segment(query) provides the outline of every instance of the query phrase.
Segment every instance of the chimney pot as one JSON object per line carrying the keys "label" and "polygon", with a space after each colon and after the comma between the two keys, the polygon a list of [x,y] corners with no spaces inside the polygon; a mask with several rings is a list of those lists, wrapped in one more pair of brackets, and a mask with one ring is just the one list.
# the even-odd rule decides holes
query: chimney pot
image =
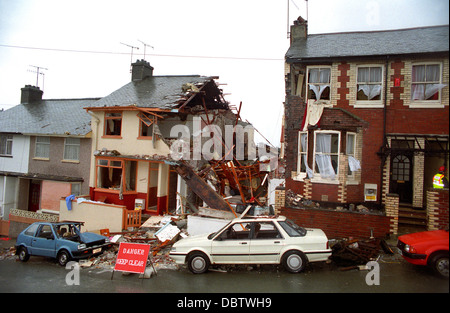
{"label": "chimney pot", "polygon": [[25,87],[21,89],[21,104],[28,103],[37,102],[42,100],[43,91],[41,91],[39,87],[34,86],[30,85],[25,85]]}
{"label": "chimney pot", "polygon": [[308,34],[307,27],[307,20],[303,19],[300,15],[290,27],[290,39],[291,43],[299,39],[302,39],[307,38],[307,32]]}
{"label": "chimney pot", "polygon": [[154,69],[150,64],[150,63],[142,59],[143,60],[138,60],[134,63],[132,63],[132,81],[138,81],[143,80],[148,77],[152,77],[153,75],[153,69]]}

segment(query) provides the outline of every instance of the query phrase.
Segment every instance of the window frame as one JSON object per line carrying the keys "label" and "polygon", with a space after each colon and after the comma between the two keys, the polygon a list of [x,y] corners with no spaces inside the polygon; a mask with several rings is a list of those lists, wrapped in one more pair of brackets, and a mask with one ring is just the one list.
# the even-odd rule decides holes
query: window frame
{"label": "window frame", "polygon": [[[63,160],[63,161],[74,162],[78,163],[80,160],[80,159],[81,139],[79,138],[70,137],[66,137],[64,140]],[[75,159],[67,158],[66,151],[67,146],[74,147],[78,147],[77,155],[77,159]],[[77,144],[73,143],[69,143],[68,144],[67,139],[78,139],[78,143]]]}
{"label": "window frame", "polygon": [[[356,155],[357,141],[357,133],[353,132],[347,132],[346,135],[346,140],[345,145],[346,149],[347,161],[347,176],[349,180],[353,180],[355,177],[355,172],[353,172],[350,170],[350,166],[348,164],[348,156],[351,156],[357,159]],[[349,136],[353,136],[354,137],[353,142],[353,148],[350,154],[348,149],[349,145]]]}
{"label": "window frame", "polygon": [[[306,82],[305,97],[308,102],[313,101],[324,101],[329,104],[332,98],[331,91],[332,93],[332,66],[330,65],[315,65],[313,66],[307,66],[306,71],[306,75],[305,84]],[[328,86],[329,84],[329,98],[327,99],[315,99],[309,98],[310,90],[309,86],[310,84],[315,85],[325,85],[328,83],[311,83],[309,82],[310,78],[310,71],[313,69],[318,69],[319,71],[322,69],[328,69],[330,72]],[[312,90],[310,91],[314,93]]]}
{"label": "window frame", "polygon": [[[119,111],[118,111],[106,111],[104,115],[104,125],[103,134],[102,138],[112,138],[121,139],[122,137],[123,114],[123,112]],[[109,126],[108,125],[108,121],[116,121],[120,121],[120,133],[118,134],[108,134],[107,131]],[[116,115],[115,117],[114,114],[120,114],[120,116]],[[111,117],[107,115],[112,114]]]}
{"label": "window frame", "polygon": [[428,84],[425,82],[413,82],[413,70],[414,66],[420,66],[439,65],[439,81],[433,83],[442,84],[443,76],[443,63],[440,61],[428,61],[426,62],[413,62],[411,65],[411,78],[409,99],[410,103],[409,108],[443,108],[445,107],[442,101],[442,89],[438,91],[438,100],[416,100],[412,99],[413,95],[413,84]]}
{"label": "window frame", "polygon": [[[97,157],[95,160],[95,188],[99,190],[115,193],[120,193],[120,186],[122,183],[122,193],[137,193],[137,182],[138,162],[135,160],[119,159],[115,158]],[[120,175],[119,185],[110,187],[100,186],[99,181],[100,178],[99,173],[99,168],[107,168],[111,170],[120,169],[119,177]],[[131,174],[132,166],[128,166],[128,162],[135,162],[134,175],[133,177],[128,174]],[[127,179],[134,181],[134,186],[130,186],[128,189]],[[116,164],[113,164],[113,162],[120,162],[120,166]],[[101,164],[102,161],[107,163],[105,164]],[[127,167],[131,168],[128,172]]]}
{"label": "window frame", "polygon": [[[13,145],[14,136],[11,134],[4,134],[0,135],[0,156],[5,157],[12,157]],[[4,144],[4,148],[3,146]]]}
{"label": "window frame", "polygon": [[[325,130],[314,131],[314,137],[313,160],[313,166],[312,170],[314,176],[312,180],[314,182],[339,183],[338,177],[339,175],[340,149],[341,151],[341,131]],[[337,164],[334,178],[322,178],[320,172],[321,171],[316,171],[317,164],[316,163],[316,156],[318,153],[316,152],[317,140],[317,135],[321,134],[330,134],[332,135],[337,134],[338,138],[338,143],[337,147],[338,149],[336,153],[334,152],[326,153],[320,152],[321,155],[329,154],[337,157]]]}
{"label": "window frame", "polygon": [[[139,131],[137,139],[151,140],[153,139],[154,131],[154,126],[157,122],[157,117],[149,113],[142,112],[138,112],[137,116],[139,120]],[[143,131],[144,127],[151,128],[151,135],[143,135]]]}
{"label": "window frame", "polygon": [[[51,138],[46,136],[36,136],[35,139],[35,144],[34,159],[43,160],[49,160],[50,158],[50,150]],[[43,156],[44,155],[37,155],[38,147],[39,146],[43,148],[45,147],[46,149],[47,155]],[[48,142],[40,142],[37,140],[43,139],[45,139],[43,138],[48,139]]]}
{"label": "window frame", "polygon": [[[360,64],[356,66],[356,79],[355,83],[356,87],[355,102],[354,108],[384,108],[384,97],[385,79],[385,66],[381,64]],[[380,100],[358,100],[358,84],[359,86],[358,79],[359,68],[367,68],[373,68],[377,68],[375,67],[381,68],[381,85]],[[370,85],[377,85],[380,83],[367,83]]]}
{"label": "window frame", "polygon": [[[297,178],[303,179],[303,178],[307,177],[306,165],[305,167],[305,171],[302,171],[302,163],[301,165],[303,155],[306,159],[306,163],[308,159],[308,132],[306,131],[299,131],[298,134],[298,140],[297,161]],[[301,139],[302,135],[306,135],[306,151],[302,151]]]}

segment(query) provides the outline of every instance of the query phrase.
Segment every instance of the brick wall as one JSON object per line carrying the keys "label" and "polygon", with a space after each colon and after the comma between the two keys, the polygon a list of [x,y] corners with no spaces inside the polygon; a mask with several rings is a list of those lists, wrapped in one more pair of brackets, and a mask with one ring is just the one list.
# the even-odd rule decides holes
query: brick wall
{"label": "brick wall", "polygon": [[[448,135],[449,123],[449,86],[441,90],[441,107],[429,108],[411,107],[411,94],[412,64],[419,62],[440,62],[442,66],[442,82],[448,85],[449,79],[449,61],[448,57],[434,58],[429,57],[417,58],[408,57],[390,59],[387,65],[385,60],[361,60],[357,63],[348,61],[336,62],[331,63],[331,90],[330,101],[334,109],[325,109],[321,122],[321,128],[325,130],[324,125],[337,125],[336,130],[341,130],[348,126],[356,121],[336,108],[343,109],[367,123],[359,127],[358,136],[357,157],[361,162],[362,170],[356,174],[356,179],[350,184],[340,180],[340,185],[332,186],[315,182],[305,181],[296,178],[298,145],[298,135],[306,106],[302,97],[290,95],[288,87],[285,105],[286,182],[286,188],[303,195],[309,199],[320,201],[323,195],[327,195],[330,201],[355,203],[364,201],[363,187],[365,183],[377,184],[378,188],[377,199],[382,199],[384,204],[389,188],[390,171],[389,156],[383,165],[378,154],[383,143],[384,119],[384,99],[386,90],[386,132],[400,134]],[[382,99],[377,108],[362,107],[356,103],[357,87],[357,66],[365,63],[369,65],[377,64],[382,65],[388,76],[387,86],[383,86]],[[418,208],[424,206],[423,192],[424,156],[417,154],[414,160],[414,175],[413,206]],[[287,76],[289,79],[289,69],[286,67]],[[286,86],[290,85],[288,78]],[[395,85],[396,80],[400,83]]]}
{"label": "brick wall", "polygon": [[357,238],[368,238],[373,230],[373,236],[379,238],[384,238],[391,233],[390,223],[392,218],[387,216],[381,215],[364,214],[360,213],[315,209],[297,208],[292,208],[282,207],[281,214],[292,220],[300,226],[314,228],[319,228],[323,230],[329,239],[335,239],[352,237]]}
{"label": "brick wall", "polygon": [[427,190],[427,210],[428,230],[448,229],[449,225],[449,190],[447,189],[441,190],[437,189]]}

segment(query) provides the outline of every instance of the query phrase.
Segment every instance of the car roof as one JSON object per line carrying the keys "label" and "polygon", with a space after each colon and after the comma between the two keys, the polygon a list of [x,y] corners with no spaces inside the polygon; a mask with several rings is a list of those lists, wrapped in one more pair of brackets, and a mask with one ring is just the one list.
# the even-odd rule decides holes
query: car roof
{"label": "car roof", "polygon": [[285,216],[277,215],[262,215],[260,216],[249,216],[239,217],[232,220],[233,224],[235,222],[251,222],[249,221],[256,222],[262,222],[274,220],[278,221],[282,221],[286,220],[286,217]]}

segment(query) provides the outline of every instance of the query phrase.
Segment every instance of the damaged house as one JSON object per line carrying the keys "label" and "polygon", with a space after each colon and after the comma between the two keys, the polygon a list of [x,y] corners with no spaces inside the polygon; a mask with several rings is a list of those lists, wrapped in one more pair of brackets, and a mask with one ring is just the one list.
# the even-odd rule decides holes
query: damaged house
{"label": "damaged house", "polygon": [[[218,77],[190,76],[153,76],[153,68],[146,60],[139,60],[132,64],[131,82],[89,106],[84,107],[92,117],[92,151],[89,195],[91,200],[123,206],[128,210],[141,209],[143,214],[158,215],[177,212],[180,207],[190,207],[192,212],[202,201],[193,195],[186,181],[195,176],[200,179],[190,187],[202,186],[194,192],[200,193],[210,187],[221,196],[216,198],[223,210],[228,210],[230,206],[220,197],[229,194],[231,178],[225,184],[224,173],[229,173],[226,169],[234,166],[237,155],[241,154],[241,161],[255,157],[248,148],[253,148],[253,128],[247,123],[241,121],[237,110],[228,104],[223,97],[222,91],[214,80]],[[231,186],[239,194],[244,195],[242,199],[251,198],[252,189],[240,192],[237,185]],[[236,127],[244,131],[242,136],[235,136]],[[235,169],[233,178],[239,178],[240,169]],[[257,188],[263,179],[258,172],[258,179]]]}
{"label": "damaged house", "polygon": [[[398,231],[398,223],[406,222],[402,209],[406,212],[422,212],[423,226],[428,220],[426,210],[436,196],[426,197],[432,187],[432,178],[441,166],[445,166],[448,177],[449,133],[449,25],[385,31],[357,32],[321,34],[308,34],[306,21],[300,17],[291,27],[291,45],[285,56],[286,90],[284,133],[286,169],[286,204],[281,213],[323,229],[331,236],[361,235],[367,237],[372,229],[379,236]],[[303,199],[315,203],[317,207],[339,209],[305,213],[287,200],[287,193],[298,195],[298,199]],[[360,205],[376,214],[355,216],[348,213]],[[448,205],[448,190],[441,195]]]}

